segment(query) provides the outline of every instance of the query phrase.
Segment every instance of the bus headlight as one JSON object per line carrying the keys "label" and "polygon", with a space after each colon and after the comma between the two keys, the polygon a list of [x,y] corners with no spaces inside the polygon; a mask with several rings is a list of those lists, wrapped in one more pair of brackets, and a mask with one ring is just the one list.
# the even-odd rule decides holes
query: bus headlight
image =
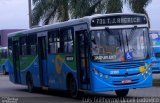
{"label": "bus headlight", "polygon": [[105,78],[108,79],[108,75],[105,75]]}
{"label": "bus headlight", "polygon": [[100,73],[100,77],[103,77],[103,75],[104,74]]}
{"label": "bus headlight", "polygon": [[97,71],[94,67],[93,70],[94,74],[100,77],[101,79],[103,77],[107,79],[108,77],[109,79],[109,76],[104,74],[100,72],[98,72],[98,69]]}
{"label": "bus headlight", "polygon": [[146,78],[146,75],[142,76],[145,78]]}
{"label": "bus headlight", "polygon": [[148,74],[151,75],[150,71]]}
{"label": "bus headlight", "polygon": [[96,75],[98,75],[98,71],[94,68],[93,70]]}
{"label": "bus headlight", "polygon": [[148,70],[150,71],[151,69],[149,66]]}

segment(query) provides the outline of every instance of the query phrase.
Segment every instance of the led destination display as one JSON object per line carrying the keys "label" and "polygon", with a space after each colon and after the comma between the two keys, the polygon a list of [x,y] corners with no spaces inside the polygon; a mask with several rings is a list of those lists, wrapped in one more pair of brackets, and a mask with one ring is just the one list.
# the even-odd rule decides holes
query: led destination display
{"label": "led destination display", "polygon": [[91,24],[92,27],[99,26],[106,26],[121,25],[133,25],[136,24],[134,25],[142,24],[146,24],[147,22],[147,20],[145,16],[141,16],[131,15],[118,15],[116,16],[109,16],[96,18],[92,19]]}

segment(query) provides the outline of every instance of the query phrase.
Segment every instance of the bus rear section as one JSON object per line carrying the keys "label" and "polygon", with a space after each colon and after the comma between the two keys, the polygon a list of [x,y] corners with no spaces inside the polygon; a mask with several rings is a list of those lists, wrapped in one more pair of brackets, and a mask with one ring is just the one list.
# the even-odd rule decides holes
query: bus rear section
{"label": "bus rear section", "polygon": [[8,74],[9,70],[8,63],[9,65],[8,55],[8,51],[7,47],[0,47],[0,73],[2,73],[4,75]]}
{"label": "bus rear section", "polygon": [[160,31],[150,31],[150,36],[152,44],[152,69],[153,73],[160,73]]}

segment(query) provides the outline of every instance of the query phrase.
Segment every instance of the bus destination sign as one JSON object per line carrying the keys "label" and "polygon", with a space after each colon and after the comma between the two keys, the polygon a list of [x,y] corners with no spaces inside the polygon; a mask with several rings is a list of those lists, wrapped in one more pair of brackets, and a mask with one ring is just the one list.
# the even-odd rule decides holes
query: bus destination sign
{"label": "bus destination sign", "polygon": [[134,25],[143,24],[147,24],[147,20],[145,16],[131,15],[118,15],[116,16],[109,16],[96,18],[92,19],[91,24],[92,27],[99,26],[106,26],[121,25]]}

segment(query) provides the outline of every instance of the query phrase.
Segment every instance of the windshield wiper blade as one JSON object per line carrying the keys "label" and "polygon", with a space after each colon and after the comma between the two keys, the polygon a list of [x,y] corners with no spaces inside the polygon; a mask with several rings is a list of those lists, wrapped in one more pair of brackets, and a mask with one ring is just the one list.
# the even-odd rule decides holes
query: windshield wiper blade
{"label": "windshield wiper blade", "polygon": [[[115,35],[107,26],[105,29],[109,34],[110,35]],[[120,36],[119,34],[119,38],[117,38],[114,36],[113,36],[120,44],[121,47],[121,43],[120,39],[121,41]]]}
{"label": "windshield wiper blade", "polygon": [[129,45],[130,41],[134,35],[133,35],[136,30],[137,30],[137,26],[134,26],[131,30],[130,34],[129,35],[128,37],[127,32],[126,33],[126,40],[128,51],[129,53],[130,49],[129,51]]}
{"label": "windshield wiper blade", "polygon": [[[118,34],[114,34],[109,28],[105,28],[106,31],[111,35],[119,35],[117,36],[119,37],[115,36],[114,37],[119,44],[119,48],[120,46],[119,50],[123,50],[122,42],[121,41],[122,39],[120,33],[118,31]],[[117,54],[120,55],[122,54]]]}
{"label": "windshield wiper blade", "polygon": [[127,38],[128,38],[127,42],[129,42],[132,38],[134,33],[137,29],[137,26],[134,26],[131,31],[130,34],[129,38],[128,36]]}

